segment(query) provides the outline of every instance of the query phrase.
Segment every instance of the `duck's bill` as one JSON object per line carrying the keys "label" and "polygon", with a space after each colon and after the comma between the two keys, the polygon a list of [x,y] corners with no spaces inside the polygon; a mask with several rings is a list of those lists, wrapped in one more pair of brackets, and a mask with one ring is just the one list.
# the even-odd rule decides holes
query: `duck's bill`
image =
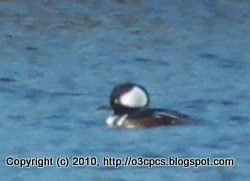
{"label": "duck's bill", "polygon": [[96,109],[99,110],[111,110],[112,109],[111,106],[103,105],[101,106],[100,106]]}

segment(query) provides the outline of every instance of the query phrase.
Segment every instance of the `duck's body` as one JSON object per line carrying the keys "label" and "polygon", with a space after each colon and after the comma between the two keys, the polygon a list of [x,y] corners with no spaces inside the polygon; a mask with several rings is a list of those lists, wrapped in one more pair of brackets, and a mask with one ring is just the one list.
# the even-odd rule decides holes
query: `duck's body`
{"label": "duck's body", "polygon": [[111,94],[110,102],[111,106],[114,111],[114,115],[107,118],[106,123],[108,126],[118,128],[147,128],[159,126],[170,126],[184,124],[190,122],[188,117],[175,111],[169,110],[159,109],[155,109],[147,108],[149,102],[149,98],[148,94],[145,89],[141,86],[135,84],[127,83],[116,86],[113,90]]}
{"label": "duck's body", "polygon": [[174,125],[179,125],[187,123],[188,117],[184,115],[176,114],[170,113],[169,111],[161,109],[141,109],[139,110],[129,114],[118,115],[114,115],[110,117],[106,120],[106,124],[111,127],[115,127],[120,128],[118,127],[125,128],[147,128],[159,126]]}

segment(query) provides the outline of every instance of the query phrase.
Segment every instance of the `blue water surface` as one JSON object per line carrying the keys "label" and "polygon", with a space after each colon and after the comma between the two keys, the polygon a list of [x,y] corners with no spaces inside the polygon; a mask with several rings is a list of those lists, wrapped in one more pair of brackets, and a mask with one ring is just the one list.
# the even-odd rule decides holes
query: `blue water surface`
{"label": "blue water surface", "polygon": [[[250,176],[250,130],[250,87],[249,83],[250,69],[250,1],[222,0],[153,1],[145,0],[76,0],[72,1],[64,0],[57,1],[49,0],[5,0],[0,2],[0,168],[1,180],[12,181],[84,180],[131,181],[147,180],[151,181],[172,180],[224,180],[233,181],[249,180]],[[151,96],[151,107],[168,108],[187,114],[197,120],[197,124],[173,127],[161,127],[149,129],[125,130],[114,130],[105,126],[105,118],[113,112],[96,110],[99,105],[108,104],[110,92],[115,85],[128,81],[138,83],[146,87]],[[59,168],[55,166],[42,168],[33,167],[29,168],[7,167],[4,160],[8,155],[20,158],[49,157],[96,156],[100,162],[103,156],[111,157],[142,156],[146,158],[176,157],[189,158],[218,157],[235,159],[235,166],[185,168],[181,167],[99,167],[79,167]]]}

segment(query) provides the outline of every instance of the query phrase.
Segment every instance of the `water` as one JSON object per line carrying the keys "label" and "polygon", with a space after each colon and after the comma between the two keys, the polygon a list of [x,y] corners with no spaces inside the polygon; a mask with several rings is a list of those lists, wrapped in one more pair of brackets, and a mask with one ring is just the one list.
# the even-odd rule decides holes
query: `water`
{"label": "water", "polygon": [[[0,108],[0,174],[3,179],[12,181],[33,180],[114,180],[118,181],[133,180],[249,180],[250,122],[250,88],[249,84],[250,60],[249,50],[250,44],[250,2],[245,0],[241,1],[230,0],[196,1],[164,1],[124,0],[88,1],[82,0],[70,1],[64,0],[58,1],[42,0],[38,1],[26,0],[20,1],[6,0],[0,2]],[[112,112],[95,110],[98,106],[108,103],[108,96],[113,86],[128,81],[145,85],[151,96],[151,107],[170,108],[186,114],[198,120],[198,124],[175,127],[165,127],[127,131],[110,129],[105,126],[104,120]],[[184,157],[231,157],[235,159],[236,167],[204,167],[194,168],[172,167],[122,167],[117,169],[108,167],[81,167],[59,168],[54,167],[38,168],[28,168],[6,167],[5,158],[9,155],[26,158],[47,156],[55,158],[59,156],[96,156],[99,160],[104,156],[124,157],[128,156],[161,157],[175,156]]]}

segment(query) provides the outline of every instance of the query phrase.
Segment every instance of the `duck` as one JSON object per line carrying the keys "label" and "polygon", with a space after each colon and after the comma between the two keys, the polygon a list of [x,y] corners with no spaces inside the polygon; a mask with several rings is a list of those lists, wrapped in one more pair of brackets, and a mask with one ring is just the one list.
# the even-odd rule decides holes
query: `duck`
{"label": "duck", "polygon": [[103,106],[99,107],[99,109],[108,108],[113,110],[113,114],[107,118],[105,122],[108,127],[117,128],[125,128],[129,129],[134,128],[149,128],[161,126],[170,126],[181,125],[186,124],[191,122],[191,119],[186,115],[173,110],[169,109],[149,108],[150,99],[149,94],[146,89],[142,86],[138,84],[132,83],[124,83],[115,86],[112,90],[110,96],[110,106],[107,107]]}

